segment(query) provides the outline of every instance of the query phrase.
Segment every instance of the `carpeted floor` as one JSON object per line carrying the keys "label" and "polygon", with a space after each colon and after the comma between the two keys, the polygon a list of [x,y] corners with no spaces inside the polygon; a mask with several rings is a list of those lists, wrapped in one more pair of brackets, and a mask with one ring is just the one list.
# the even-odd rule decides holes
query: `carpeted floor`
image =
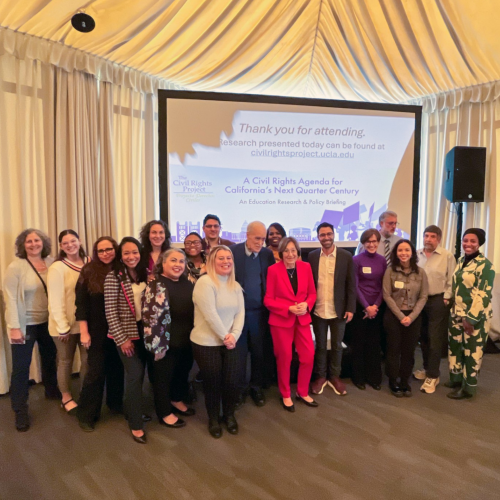
{"label": "carpeted floor", "polygon": [[[363,392],[349,384],[347,397],[337,397],[330,388],[317,398],[321,407],[314,409],[299,405],[295,414],[286,413],[280,406],[276,386],[267,391],[268,404],[259,409],[249,400],[237,414],[241,434],[233,436],[226,432],[219,441],[208,435],[201,391],[195,406],[199,414],[188,419],[188,425],[181,429],[168,429],[159,425],[155,419],[146,425],[148,445],[134,443],[122,417],[109,415],[106,409],[94,433],[86,434],[80,430],[75,419],[64,414],[56,402],[44,400],[42,386],[31,387],[30,396],[32,427],[27,433],[16,433],[8,396],[0,398],[0,500],[69,499],[237,499],[371,499],[419,499],[487,500],[500,498],[500,355],[486,355],[477,398],[472,401],[451,401],[445,397],[448,390],[440,385],[434,395],[421,394],[418,390],[420,384],[413,381],[413,398],[395,399],[385,385],[380,393],[370,388]],[[152,413],[152,400],[147,397],[147,410]]]}

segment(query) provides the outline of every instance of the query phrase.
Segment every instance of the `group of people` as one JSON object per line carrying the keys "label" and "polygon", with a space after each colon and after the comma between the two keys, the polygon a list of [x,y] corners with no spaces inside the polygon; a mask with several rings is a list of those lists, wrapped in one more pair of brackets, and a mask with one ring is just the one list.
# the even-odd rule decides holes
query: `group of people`
{"label": "group of people", "polygon": [[[34,343],[38,341],[46,398],[60,399],[63,411],[76,416],[83,431],[93,431],[101,413],[104,394],[110,411],[124,414],[135,442],[146,443],[144,422],[150,419],[143,411],[143,384],[146,372],[153,389],[155,408],[160,424],[170,428],[183,427],[196,410],[188,405],[189,376],[195,359],[202,380],[210,434],[217,439],[223,434],[222,423],[230,434],[239,433],[235,413],[249,395],[257,407],[266,404],[265,390],[277,378],[283,409],[295,412],[294,400],[309,407],[319,406],[313,397],[329,387],[339,396],[347,394],[347,385],[340,379],[344,341],[352,350],[352,383],[359,389],[381,389],[383,356],[391,393],[397,397],[411,396],[411,376],[422,380],[421,392],[431,394],[440,382],[439,366],[444,348],[448,344],[450,399],[468,399],[474,396],[491,314],[491,296],[495,272],[491,263],[478,250],[485,241],[485,231],[475,228],[465,231],[462,242],[464,254],[456,264],[454,256],[440,246],[441,230],[433,224],[424,230],[424,248],[417,251],[411,241],[396,236],[397,214],[385,211],[379,218],[380,230],[365,230],[355,256],[335,244],[335,228],[325,221],[316,227],[320,247],[307,254],[307,262],[301,259],[301,246],[276,222],[267,227],[257,220],[248,224],[246,242],[235,244],[220,237],[221,221],[215,214],[206,215],[203,224],[204,237],[194,231],[185,237],[184,249],[171,247],[168,226],[161,220],[150,221],[141,229],[140,240],[127,236],[119,243],[105,235],[94,243],[91,257],[87,256],[76,232],[68,229],[59,234],[59,255],[53,263],[49,238],[37,229],[26,229],[16,239],[16,260],[8,267],[5,278],[6,318],[12,350],[11,400],[17,431],[27,431],[30,426],[28,407],[29,370]],[[78,401],[74,401],[70,382],[76,350],[80,352],[80,389]],[[295,395],[291,390],[291,365],[295,352],[299,360]],[[424,368],[414,372],[414,352],[420,340]]]}

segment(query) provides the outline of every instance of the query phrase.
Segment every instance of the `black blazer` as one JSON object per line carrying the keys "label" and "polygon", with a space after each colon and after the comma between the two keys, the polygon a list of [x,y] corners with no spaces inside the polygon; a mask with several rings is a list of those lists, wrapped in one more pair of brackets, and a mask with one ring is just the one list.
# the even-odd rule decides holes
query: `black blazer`
{"label": "black blazer", "polygon": [[[337,251],[334,276],[334,302],[335,310],[339,318],[343,318],[346,312],[356,313],[356,283],[354,267],[352,255],[349,251],[337,247]],[[313,251],[308,254],[308,261],[311,265],[316,288],[318,290],[318,276],[321,248]]]}
{"label": "black blazer", "polygon": [[[246,241],[229,247],[233,254],[235,270],[235,279],[245,291],[245,262],[246,254],[245,249]],[[269,267],[275,264],[275,259],[271,250],[265,247],[260,250],[258,257],[260,261],[261,272],[261,276],[262,298],[264,298],[266,291],[267,272]]]}

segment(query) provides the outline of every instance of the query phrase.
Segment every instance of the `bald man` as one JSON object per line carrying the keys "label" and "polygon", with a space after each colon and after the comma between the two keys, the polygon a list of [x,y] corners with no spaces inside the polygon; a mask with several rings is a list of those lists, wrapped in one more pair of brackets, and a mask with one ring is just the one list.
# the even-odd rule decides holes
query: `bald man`
{"label": "bald man", "polygon": [[[264,247],[267,231],[265,226],[260,220],[248,223],[246,241],[230,247],[234,257],[236,280],[243,288],[245,304],[245,321],[242,333],[236,345],[240,358],[240,396],[239,405],[243,404],[247,390],[256,405],[262,407],[265,403],[265,397],[262,388],[265,382],[265,372],[273,356],[268,325],[268,313],[263,304],[268,268],[276,263],[272,251]],[[247,380],[247,359],[250,351],[251,377],[248,384]]]}

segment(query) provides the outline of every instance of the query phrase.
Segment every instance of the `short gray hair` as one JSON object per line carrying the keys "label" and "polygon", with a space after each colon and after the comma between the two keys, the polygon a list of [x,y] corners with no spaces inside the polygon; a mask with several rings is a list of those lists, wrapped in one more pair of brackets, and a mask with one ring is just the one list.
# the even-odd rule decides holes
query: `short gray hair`
{"label": "short gray hair", "polygon": [[379,217],[379,224],[383,222],[386,218],[391,217],[393,217],[398,218],[397,213],[396,213],[393,211],[384,211]]}
{"label": "short gray hair", "polygon": [[25,242],[28,235],[32,233],[36,233],[38,237],[42,240],[43,246],[41,254],[41,258],[45,258],[50,255],[52,248],[50,238],[46,234],[41,231],[37,229],[32,228],[28,228],[20,233],[17,237],[15,241],[15,246],[16,250],[15,255],[22,259],[27,259],[27,253],[25,247]]}
{"label": "short gray hair", "polygon": [[175,253],[179,253],[187,260],[186,254],[185,253],[182,249],[178,248],[171,248],[160,254],[156,263],[153,269],[153,274],[154,272],[155,277],[159,277],[163,272],[163,265],[165,261],[171,254]]}

